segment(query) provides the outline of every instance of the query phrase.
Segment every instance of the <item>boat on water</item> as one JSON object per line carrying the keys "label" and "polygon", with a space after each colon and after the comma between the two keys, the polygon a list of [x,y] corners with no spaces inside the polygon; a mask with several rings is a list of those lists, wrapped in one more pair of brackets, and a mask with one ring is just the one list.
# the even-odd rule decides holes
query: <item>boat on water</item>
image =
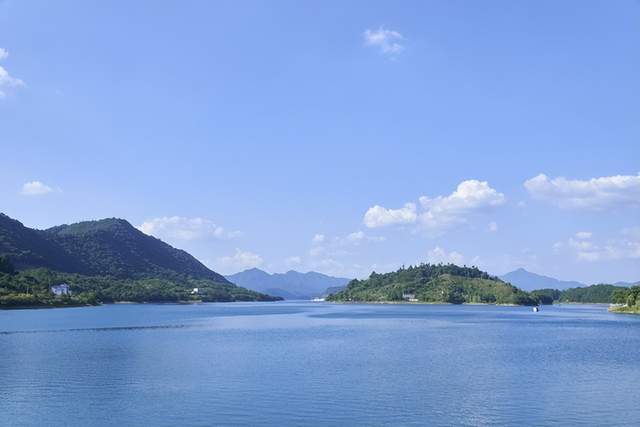
{"label": "boat on water", "polygon": [[538,306],[534,306],[532,309],[533,312],[538,312],[540,311],[540,307]]}

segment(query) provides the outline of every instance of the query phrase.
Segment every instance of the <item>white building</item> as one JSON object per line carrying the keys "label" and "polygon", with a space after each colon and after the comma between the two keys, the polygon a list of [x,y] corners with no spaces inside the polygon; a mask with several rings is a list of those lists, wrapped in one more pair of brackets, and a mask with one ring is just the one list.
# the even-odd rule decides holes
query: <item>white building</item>
{"label": "white building", "polygon": [[402,298],[405,300],[412,302],[416,302],[418,301],[415,294],[411,293],[403,293]]}
{"label": "white building", "polygon": [[50,289],[53,294],[57,296],[70,295],[70,285],[66,284],[67,283],[62,283],[62,284],[51,286]]}
{"label": "white building", "polygon": [[191,292],[192,295],[198,295],[199,293],[199,288],[193,288],[193,290]]}

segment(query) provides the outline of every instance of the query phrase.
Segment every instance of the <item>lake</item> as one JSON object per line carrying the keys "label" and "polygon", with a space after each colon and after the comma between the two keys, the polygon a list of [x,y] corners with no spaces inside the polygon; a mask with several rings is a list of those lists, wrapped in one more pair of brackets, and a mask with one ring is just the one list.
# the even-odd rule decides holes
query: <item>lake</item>
{"label": "lake", "polygon": [[538,425],[638,425],[640,416],[640,317],[608,313],[605,306],[571,305],[546,307],[538,314],[524,307],[425,305],[336,305],[306,302],[179,305],[124,304],[82,308],[0,311],[0,421],[1,425],[104,426],[312,425],[325,426],[388,425]]}

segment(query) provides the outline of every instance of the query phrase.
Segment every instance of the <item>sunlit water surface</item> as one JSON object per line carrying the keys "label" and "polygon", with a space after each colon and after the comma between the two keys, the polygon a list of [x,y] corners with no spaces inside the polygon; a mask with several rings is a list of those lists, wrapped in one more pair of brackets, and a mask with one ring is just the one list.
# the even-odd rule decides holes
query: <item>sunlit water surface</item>
{"label": "sunlit water surface", "polygon": [[640,425],[640,317],[609,314],[604,306],[547,306],[539,313],[520,307],[421,305],[335,305],[305,302],[180,305],[110,305],[88,308],[0,311],[0,425],[37,425],[70,426],[113,425],[127,426],[290,425],[346,426],[365,425],[536,425]]}

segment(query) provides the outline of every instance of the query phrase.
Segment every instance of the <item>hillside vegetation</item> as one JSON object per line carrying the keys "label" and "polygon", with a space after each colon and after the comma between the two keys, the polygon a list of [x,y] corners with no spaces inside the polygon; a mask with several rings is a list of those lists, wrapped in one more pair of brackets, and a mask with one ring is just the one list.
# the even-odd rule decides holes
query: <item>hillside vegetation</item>
{"label": "hillside vegetation", "polygon": [[611,311],[616,312],[625,313],[640,314],[640,286],[635,286],[630,288],[625,288],[621,290],[616,290],[613,296],[613,303],[620,305],[614,306],[610,308]]}
{"label": "hillside vegetation", "polygon": [[[55,272],[47,269],[34,269],[12,274],[0,273],[0,307],[35,306],[90,305],[122,301],[137,302],[194,302],[269,301],[275,298],[230,284],[221,284],[205,279],[186,278],[178,279],[147,278],[143,279],[124,279],[102,276],[87,276],[70,273]],[[50,290],[50,286],[65,283],[70,284],[71,296],[55,297]],[[191,293],[194,287],[199,289],[197,295]]]}
{"label": "hillside vegetation", "polygon": [[617,292],[625,292],[629,288],[607,284],[598,284],[589,286],[572,288],[561,291],[556,289],[543,289],[532,291],[531,294],[539,298],[542,304],[565,303],[615,303],[615,296]]}
{"label": "hillside vegetation", "polygon": [[[114,301],[167,302],[200,300],[207,301],[263,301],[280,299],[239,287],[231,283],[221,275],[209,269],[192,256],[140,231],[124,220],[114,218],[59,226],[44,230],[37,230],[26,227],[18,221],[0,213],[0,306],[61,305],[75,303],[110,302]],[[49,290],[49,286],[65,282],[71,284],[72,298],[54,298]],[[191,295],[191,290],[199,288],[198,295]]]}
{"label": "hillside vegetation", "polygon": [[422,264],[417,266],[410,266],[391,273],[381,274],[374,273],[366,280],[354,280],[349,283],[347,288],[328,297],[327,301],[354,302],[397,302],[405,300],[404,295],[415,295],[415,299],[421,302],[462,304],[468,303],[512,304],[519,305],[537,305],[537,298],[475,267],[462,267],[451,264],[443,265]]}

